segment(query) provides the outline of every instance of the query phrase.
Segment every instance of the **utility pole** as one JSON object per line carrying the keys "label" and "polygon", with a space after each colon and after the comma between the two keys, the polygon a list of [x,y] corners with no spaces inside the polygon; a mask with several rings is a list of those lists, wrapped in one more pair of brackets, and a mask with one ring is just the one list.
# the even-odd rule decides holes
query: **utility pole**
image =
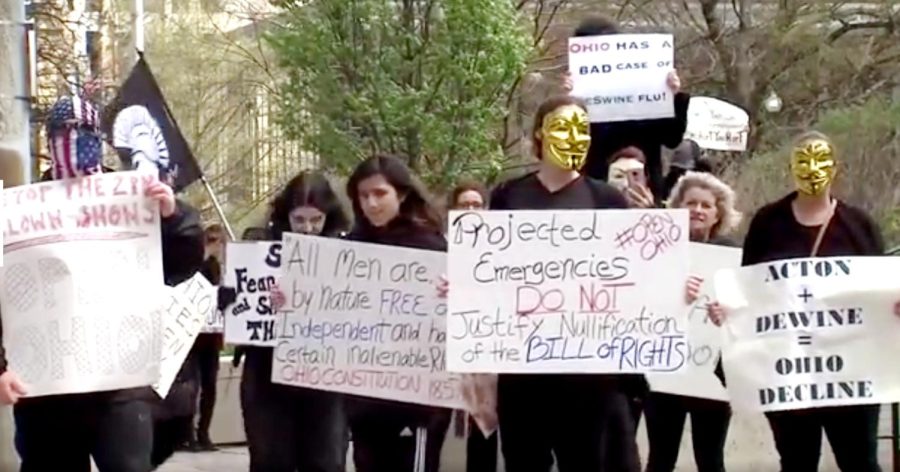
{"label": "utility pole", "polygon": [[26,87],[27,81],[27,50],[26,45],[27,31],[24,18],[25,8],[23,0],[0,0],[0,177],[4,182],[4,188],[31,182],[30,123],[30,97]]}
{"label": "utility pole", "polygon": [[[25,8],[23,0],[0,0],[0,177],[5,187],[30,183],[31,178],[30,127],[29,121],[30,111],[30,95],[26,90],[26,41]],[[7,472],[17,471],[19,462],[14,446],[14,426],[11,407],[3,406],[0,410],[0,471]]]}

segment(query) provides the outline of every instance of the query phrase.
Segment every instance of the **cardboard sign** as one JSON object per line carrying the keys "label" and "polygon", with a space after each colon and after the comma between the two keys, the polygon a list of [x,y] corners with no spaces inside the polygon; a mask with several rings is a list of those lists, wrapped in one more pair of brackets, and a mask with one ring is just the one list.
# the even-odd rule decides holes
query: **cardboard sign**
{"label": "cardboard sign", "polygon": [[446,253],[286,233],[283,238],[283,285],[287,301],[285,309],[290,311],[279,325],[279,340],[274,353],[272,382],[412,403],[454,408],[464,408],[459,377],[445,370],[446,303],[438,297],[435,282],[445,271]]}
{"label": "cardboard sign", "polygon": [[200,332],[205,333],[221,333],[224,329],[224,316],[222,311],[218,310],[217,306],[218,298],[218,287],[213,285],[198,271],[194,276],[189,279],[178,286],[181,293],[185,296],[192,307],[204,320]]}
{"label": "cardboard sign", "polygon": [[164,331],[159,381],[152,386],[154,390],[162,399],[166,397],[175,379],[190,351],[205,321],[203,313],[184,295],[180,286],[175,288],[165,287],[163,291],[165,297],[160,309]]}
{"label": "cardboard sign", "polygon": [[546,373],[675,372],[687,364],[687,321],[684,309],[684,285],[688,275],[688,218],[686,210],[563,210],[555,211],[451,211],[449,267],[450,286],[450,311],[447,324],[449,369],[456,372],[542,372]]}
{"label": "cardboard sign", "polygon": [[718,99],[707,97],[692,97],[689,104],[687,126],[684,138],[694,140],[701,148],[724,151],[746,151],[750,129],[749,116],[747,112],[736,106]]}
{"label": "cardboard sign", "polygon": [[143,195],[145,187],[155,181],[155,177],[133,172],[118,172],[109,174],[15,187],[4,191],[4,248],[6,263],[0,272],[0,303],[2,307],[3,340],[10,366],[29,387],[29,396],[90,392],[151,385],[158,378],[162,327],[157,310],[163,278],[159,205]]}
{"label": "cardboard sign", "polygon": [[900,296],[900,279],[889,275],[900,273],[900,257],[835,257],[785,260],[718,272],[715,279],[716,297],[726,310],[724,329],[723,359],[729,395],[733,408],[754,411],[790,410],[845,405],[894,403],[900,400],[900,371],[891,360],[900,357],[900,318],[895,313]]}
{"label": "cardboard sign", "polygon": [[234,287],[237,293],[236,301],[225,309],[225,342],[232,344],[266,346],[275,346],[275,332],[276,312],[273,307],[270,290],[277,282],[280,272],[280,264],[281,242],[229,242],[226,247],[226,271],[223,284],[227,287]]}
{"label": "cardboard sign", "polygon": [[740,267],[742,249],[696,243],[690,243],[690,273],[704,280],[698,299],[684,308],[688,322],[688,361],[684,369],[675,374],[658,375],[650,374],[646,376],[652,391],[724,401],[728,401],[728,396],[721,382],[714,373],[721,351],[721,329],[710,322],[707,313],[707,305],[715,300],[713,278],[719,270]]}
{"label": "cardboard sign", "polygon": [[568,49],[569,68],[573,83],[573,95],[583,98],[587,103],[591,122],[610,122],[674,117],[674,96],[668,84],[668,76],[674,69],[674,40],[671,34],[617,34],[597,36],[569,38]]}

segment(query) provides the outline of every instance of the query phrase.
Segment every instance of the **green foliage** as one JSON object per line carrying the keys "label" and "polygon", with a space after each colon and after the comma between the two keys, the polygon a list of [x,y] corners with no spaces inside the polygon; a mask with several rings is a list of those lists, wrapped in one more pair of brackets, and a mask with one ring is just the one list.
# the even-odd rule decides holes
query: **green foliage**
{"label": "green foliage", "polygon": [[280,89],[282,114],[279,121],[288,136],[320,156],[321,168],[346,174],[361,158],[377,151],[405,156],[410,166],[431,185],[446,186],[463,172],[488,179],[498,172],[503,160],[499,133],[508,108],[507,101],[524,69],[531,47],[527,33],[520,28],[516,11],[508,0],[317,0],[286,5],[287,19],[268,37],[284,73]]}
{"label": "green foliage", "polygon": [[[847,201],[868,211],[881,226],[888,247],[900,244],[900,188],[896,184],[900,176],[900,163],[897,159],[900,154],[900,102],[892,101],[890,96],[880,95],[872,98],[861,105],[832,110],[822,115],[813,128],[826,134],[834,141],[838,152],[839,169],[836,184],[836,194]],[[760,206],[784,195],[793,188],[788,168],[789,139],[785,139],[782,146],[773,151],[756,155],[752,160],[731,169],[728,180],[734,183],[742,209],[751,212]]]}

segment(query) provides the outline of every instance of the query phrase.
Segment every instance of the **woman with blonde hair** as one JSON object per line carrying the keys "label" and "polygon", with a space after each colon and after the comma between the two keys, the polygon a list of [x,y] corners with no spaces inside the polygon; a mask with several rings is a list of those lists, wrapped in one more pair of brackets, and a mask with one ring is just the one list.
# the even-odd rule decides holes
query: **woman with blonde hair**
{"label": "woman with blonde hair", "polygon": [[[731,412],[728,402],[651,391],[646,401],[645,413],[650,448],[646,472],[674,471],[678,457],[686,416],[690,413],[694,456],[698,472],[724,472],[724,448]],[[729,186],[709,173],[688,171],[675,183],[668,201],[668,207],[688,209],[690,213],[689,228],[691,242],[733,246],[727,237],[739,224],[742,215],[735,209],[735,193]],[[687,284],[687,302],[692,303],[697,299],[703,280],[698,277],[689,277]]]}

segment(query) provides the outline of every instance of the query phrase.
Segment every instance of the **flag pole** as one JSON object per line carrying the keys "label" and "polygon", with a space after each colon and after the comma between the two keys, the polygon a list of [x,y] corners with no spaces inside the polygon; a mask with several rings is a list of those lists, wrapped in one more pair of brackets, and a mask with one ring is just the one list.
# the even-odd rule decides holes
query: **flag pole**
{"label": "flag pole", "polygon": [[199,176],[201,182],[205,188],[222,223],[231,241],[236,241],[236,238],[232,229],[227,219],[215,193],[206,176],[201,169],[200,178]]}
{"label": "flag pole", "polygon": [[135,48],[138,52],[140,54],[144,52],[144,4],[143,0],[135,0]]}

